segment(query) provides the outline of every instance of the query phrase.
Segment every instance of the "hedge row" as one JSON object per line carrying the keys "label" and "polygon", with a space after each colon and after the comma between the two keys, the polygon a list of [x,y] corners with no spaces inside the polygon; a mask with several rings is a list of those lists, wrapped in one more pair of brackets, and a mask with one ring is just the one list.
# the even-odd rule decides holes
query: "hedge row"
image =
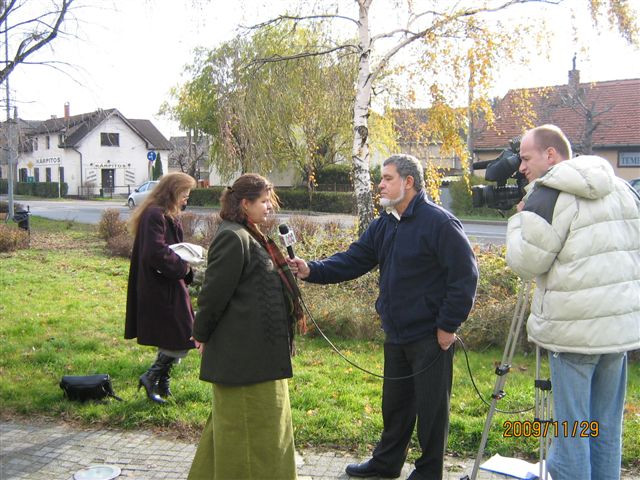
{"label": "hedge row", "polygon": [[[320,185],[352,185],[351,172],[351,165],[343,164],[332,164],[325,167],[316,173],[316,183]],[[371,180],[374,185],[376,185],[380,182],[381,176],[381,170],[379,164],[370,169]]]}
{"label": "hedge row", "polygon": [[[280,199],[283,209],[288,210],[308,210],[331,213],[345,213],[350,214],[355,212],[355,202],[353,193],[349,192],[314,192],[311,198],[307,189],[293,188],[277,188],[277,194]],[[193,206],[204,206],[219,205],[221,195],[226,187],[212,187],[208,188],[198,188],[191,190],[190,195],[189,204]]]}
{"label": "hedge row", "polygon": [[220,186],[204,188],[196,188],[191,190],[189,197],[189,205],[196,206],[202,206],[219,205],[222,193],[226,187]]}
{"label": "hedge row", "polygon": [[[58,197],[58,183],[48,182],[29,183],[21,182],[16,182],[14,189],[14,193],[17,195],[25,195],[52,198]],[[0,179],[0,193],[4,194],[8,193],[8,179]],[[68,189],[68,183],[62,183],[60,193],[63,197],[67,195]]]}
{"label": "hedge row", "polygon": [[330,213],[340,213],[351,214],[355,212],[355,198],[352,192],[328,192],[316,191],[310,196],[308,190],[304,189],[278,189],[277,193],[281,201],[282,208],[286,210],[307,210]]}

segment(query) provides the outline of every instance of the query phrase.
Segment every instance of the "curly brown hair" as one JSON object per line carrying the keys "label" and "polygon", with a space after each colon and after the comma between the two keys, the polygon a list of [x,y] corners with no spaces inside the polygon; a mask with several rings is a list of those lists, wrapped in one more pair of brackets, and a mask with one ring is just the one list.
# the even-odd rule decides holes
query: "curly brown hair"
{"label": "curly brown hair", "polygon": [[129,221],[129,226],[130,230],[133,234],[137,233],[138,225],[141,217],[148,207],[153,206],[158,206],[162,208],[165,215],[175,219],[180,212],[180,206],[183,195],[187,193],[196,186],[196,181],[190,175],[179,172],[162,175],[160,181],[143,202],[133,213]]}
{"label": "curly brown hair", "polygon": [[246,219],[246,215],[242,207],[242,200],[246,199],[252,202],[259,198],[265,191],[269,194],[271,203],[275,211],[279,208],[280,204],[273,186],[266,178],[254,173],[247,173],[239,177],[233,184],[224,191],[221,197],[221,206],[220,217],[226,220],[239,223],[243,223]]}

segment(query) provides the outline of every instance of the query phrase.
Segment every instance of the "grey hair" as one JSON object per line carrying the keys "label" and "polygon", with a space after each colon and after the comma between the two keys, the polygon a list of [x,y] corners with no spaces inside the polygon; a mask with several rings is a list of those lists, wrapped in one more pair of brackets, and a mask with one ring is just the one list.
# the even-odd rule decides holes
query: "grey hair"
{"label": "grey hair", "polygon": [[419,160],[414,156],[406,154],[396,154],[389,157],[383,162],[383,166],[391,165],[395,165],[397,171],[401,178],[405,179],[410,175],[414,180],[414,189],[417,191],[424,189],[424,173],[423,168]]}

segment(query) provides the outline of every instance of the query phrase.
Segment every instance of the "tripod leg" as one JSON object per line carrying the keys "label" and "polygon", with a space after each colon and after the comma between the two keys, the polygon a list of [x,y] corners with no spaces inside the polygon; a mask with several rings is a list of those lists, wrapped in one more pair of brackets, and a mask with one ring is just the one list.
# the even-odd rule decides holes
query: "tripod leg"
{"label": "tripod leg", "polygon": [[548,480],[548,474],[546,462],[550,444],[549,425],[552,420],[551,387],[552,387],[550,379],[544,380],[541,379],[541,348],[536,345],[536,369],[535,392],[535,421],[539,423],[541,433],[539,439],[539,479]]}
{"label": "tripod leg", "polygon": [[503,388],[506,382],[506,376],[509,372],[521,329],[524,322],[524,316],[528,302],[531,283],[523,280],[521,286],[504,351],[501,365],[497,367],[495,372],[497,376],[496,381],[492,395],[492,399],[483,430],[480,444],[470,477],[467,475],[461,478],[461,480],[476,480],[480,464],[482,460],[493,418],[498,400],[502,399],[505,395]]}

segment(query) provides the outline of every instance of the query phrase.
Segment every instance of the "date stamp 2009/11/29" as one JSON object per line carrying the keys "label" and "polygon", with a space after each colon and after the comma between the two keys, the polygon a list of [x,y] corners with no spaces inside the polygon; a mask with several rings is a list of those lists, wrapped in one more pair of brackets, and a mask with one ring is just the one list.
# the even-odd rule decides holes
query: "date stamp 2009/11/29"
{"label": "date stamp 2009/11/29", "polygon": [[560,422],[556,421],[505,421],[503,424],[503,437],[533,437],[537,438],[550,436],[555,437],[599,437],[599,426],[598,421],[578,421],[570,422],[564,421]]}

